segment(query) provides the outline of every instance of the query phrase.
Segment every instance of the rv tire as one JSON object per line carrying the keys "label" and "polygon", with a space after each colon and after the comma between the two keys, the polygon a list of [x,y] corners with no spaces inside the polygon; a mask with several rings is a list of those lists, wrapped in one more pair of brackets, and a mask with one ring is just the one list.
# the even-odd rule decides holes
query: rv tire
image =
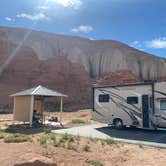
{"label": "rv tire", "polygon": [[118,118],[113,120],[113,124],[116,129],[122,129],[124,127],[123,124],[122,120]]}

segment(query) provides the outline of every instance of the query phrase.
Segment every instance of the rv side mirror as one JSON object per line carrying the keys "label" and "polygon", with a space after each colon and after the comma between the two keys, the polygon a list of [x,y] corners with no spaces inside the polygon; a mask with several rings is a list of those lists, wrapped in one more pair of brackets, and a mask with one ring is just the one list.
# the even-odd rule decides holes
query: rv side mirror
{"label": "rv side mirror", "polygon": [[131,97],[127,97],[127,103],[130,104],[138,104],[138,97],[136,96],[129,96]]}

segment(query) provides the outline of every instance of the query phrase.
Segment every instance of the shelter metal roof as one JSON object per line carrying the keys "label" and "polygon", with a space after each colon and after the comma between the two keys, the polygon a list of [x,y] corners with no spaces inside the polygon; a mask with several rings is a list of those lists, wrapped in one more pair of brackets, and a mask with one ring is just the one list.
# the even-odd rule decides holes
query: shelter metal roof
{"label": "shelter metal roof", "polygon": [[37,96],[52,96],[63,97],[67,97],[67,95],[63,94],[53,90],[47,88],[40,85],[39,86],[29,89],[23,91],[10,95],[11,97],[20,96],[32,95]]}

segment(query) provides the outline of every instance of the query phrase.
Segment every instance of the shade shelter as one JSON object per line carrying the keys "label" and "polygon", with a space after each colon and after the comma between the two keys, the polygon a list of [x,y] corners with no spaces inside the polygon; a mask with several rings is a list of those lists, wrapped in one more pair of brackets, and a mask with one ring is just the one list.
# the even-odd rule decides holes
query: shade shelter
{"label": "shade shelter", "polygon": [[[67,95],[66,95],[39,85],[39,86],[29,89],[22,91],[11,95],[9,96],[14,97],[14,116],[14,120],[18,121],[29,122],[32,127],[33,120],[33,116],[34,110],[36,110],[42,114],[40,115],[43,115],[44,109],[44,98],[47,97],[59,97],[60,99],[60,111],[62,114],[63,108],[63,97],[67,97]],[[60,116],[60,122],[61,124],[62,117],[61,113]]]}

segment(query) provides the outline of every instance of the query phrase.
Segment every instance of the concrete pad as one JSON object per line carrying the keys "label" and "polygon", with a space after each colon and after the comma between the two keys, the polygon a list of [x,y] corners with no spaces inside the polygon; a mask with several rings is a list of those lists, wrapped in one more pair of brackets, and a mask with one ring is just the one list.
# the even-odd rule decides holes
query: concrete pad
{"label": "concrete pad", "polygon": [[107,126],[108,125],[103,124],[105,125],[101,124],[96,124],[94,125],[89,125],[77,127],[75,127],[67,129],[63,129],[53,130],[54,133],[62,134],[69,133],[67,134],[77,135],[90,138],[93,138],[106,139],[111,137],[99,131],[98,131],[94,129],[99,128]]}
{"label": "concrete pad", "polygon": [[[66,129],[60,129],[51,131],[58,134],[63,134],[67,133],[73,135],[78,135],[84,137],[102,139],[108,139],[110,138],[116,141],[125,142],[127,143],[138,144],[149,146],[164,148],[166,148],[166,143],[164,142],[156,141],[164,138],[165,140],[166,138],[166,134],[161,132],[155,134],[155,131],[150,131],[135,129],[136,130],[130,129],[122,130],[117,130],[113,129],[106,124],[91,124],[93,125],[88,125],[77,127],[70,128]],[[127,138],[126,136],[127,134]]]}

